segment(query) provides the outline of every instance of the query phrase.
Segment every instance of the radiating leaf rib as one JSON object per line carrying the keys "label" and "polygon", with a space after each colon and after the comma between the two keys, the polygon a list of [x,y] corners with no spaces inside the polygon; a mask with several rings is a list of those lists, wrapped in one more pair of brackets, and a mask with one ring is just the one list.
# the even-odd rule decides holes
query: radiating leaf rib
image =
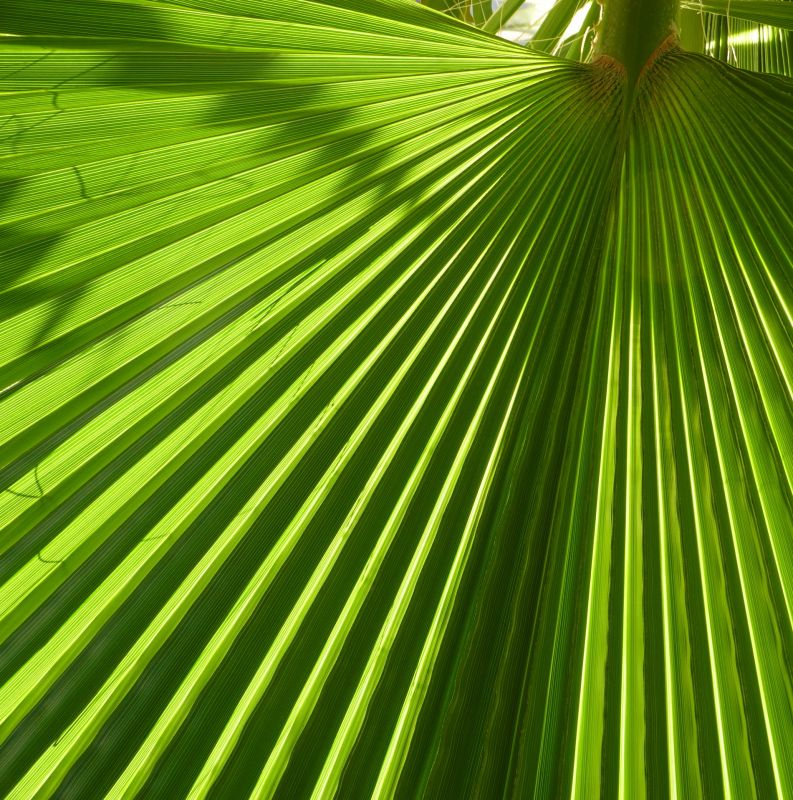
{"label": "radiating leaf rib", "polygon": [[[310,500],[297,516],[287,535],[292,547],[309,522],[318,504],[331,489],[339,470],[344,466],[354,452],[354,447],[371,428],[378,414],[389,399],[396,386],[404,377],[414,359],[407,360],[383,391],[372,409],[351,438],[345,448],[326,472]],[[333,564],[333,558],[325,558],[318,568],[319,574],[316,579],[309,582],[304,593],[308,596],[296,605],[295,611],[302,611],[289,626],[290,638],[283,637],[284,648],[297,629],[306,609],[314,599],[323,579]],[[359,369],[363,372],[374,363],[400,329],[401,325],[391,329],[387,337],[383,340]],[[419,353],[443,318],[438,316],[424,334],[413,351]],[[441,277],[441,273],[427,286],[412,307],[418,307],[420,302],[434,287],[435,282]],[[140,780],[140,767],[133,762],[128,770],[131,779]],[[328,555],[334,557],[346,536],[338,538]],[[457,287],[451,297],[449,304],[466,284],[465,278]],[[264,675],[257,681],[256,694],[260,695],[263,689]],[[262,664],[267,666],[265,675],[272,671],[272,659],[266,658]],[[332,403],[335,408],[343,404],[344,396],[337,396]],[[265,576],[273,570],[266,561],[261,570]],[[342,532],[348,536],[352,526],[348,523]],[[259,584],[256,590],[259,597],[266,587]],[[212,758],[211,764],[216,771],[218,760]],[[410,414],[405,420],[408,424],[414,415]],[[473,274],[476,264],[466,276]],[[204,669],[204,658],[200,663],[200,668]],[[361,509],[364,505],[358,504],[356,508]]]}

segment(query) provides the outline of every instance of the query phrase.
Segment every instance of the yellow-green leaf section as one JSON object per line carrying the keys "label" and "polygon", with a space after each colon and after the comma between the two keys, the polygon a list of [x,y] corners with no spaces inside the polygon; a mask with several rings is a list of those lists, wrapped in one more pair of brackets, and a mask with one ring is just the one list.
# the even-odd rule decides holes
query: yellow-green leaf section
{"label": "yellow-green leaf section", "polygon": [[628,106],[622,70],[607,60],[584,65],[520,48],[405,0],[281,1],[6,0],[0,18],[0,257],[0,791],[10,798],[88,797],[757,797],[793,797],[793,405],[792,401],[793,83],[671,49],[645,70]]}

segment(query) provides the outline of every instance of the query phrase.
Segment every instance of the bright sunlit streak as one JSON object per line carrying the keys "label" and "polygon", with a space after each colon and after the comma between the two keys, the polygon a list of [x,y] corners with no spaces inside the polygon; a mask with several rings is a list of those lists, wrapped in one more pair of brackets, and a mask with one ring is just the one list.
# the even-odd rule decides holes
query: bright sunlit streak
{"label": "bright sunlit streak", "polygon": [[[557,0],[529,0],[520,9],[499,32],[499,36],[522,44],[531,40],[555,4]],[[579,34],[591,9],[592,2],[588,2],[575,13],[559,41],[563,42]],[[493,8],[495,12],[503,5],[503,1],[493,3]]]}
{"label": "bright sunlit streak", "polygon": [[[762,26],[738,33],[730,35],[727,40],[729,45],[738,45],[755,44],[772,40],[772,29],[766,26]],[[708,43],[709,48],[713,49],[716,44],[715,40]]]}
{"label": "bright sunlit streak", "polygon": [[579,33],[581,30],[592,5],[589,1],[576,12],[567,28],[563,34],[562,39],[565,40]]}

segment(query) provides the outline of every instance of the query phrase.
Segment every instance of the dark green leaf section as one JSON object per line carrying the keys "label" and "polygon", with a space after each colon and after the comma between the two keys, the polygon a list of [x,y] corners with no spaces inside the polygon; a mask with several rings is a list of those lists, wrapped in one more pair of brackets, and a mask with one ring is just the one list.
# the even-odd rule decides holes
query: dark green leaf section
{"label": "dark green leaf section", "polygon": [[620,69],[606,63],[582,65],[515,47],[409,3],[203,0],[187,3],[10,1],[1,20],[10,36],[0,48],[0,420],[0,639],[0,791],[10,797],[330,797],[789,796],[793,790],[791,685],[793,572],[793,444],[791,315],[792,85],[672,51],[645,74],[626,120]]}
{"label": "dark green leaf section", "polygon": [[[581,441],[602,442],[597,484],[598,509],[592,529],[593,553],[573,585],[589,587],[586,598],[571,596],[572,613],[559,601],[559,614],[585,621],[582,655],[558,665],[568,677],[557,697],[575,697],[558,707],[571,709],[558,741],[569,742],[575,719],[575,747],[568,745],[574,793],[586,797],[597,785],[606,796],[789,796],[791,789],[791,548],[792,417],[791,412],[791,260],[793,230],[783,211],[790,202],[790,83],[735,72],[712,60],[672,52],[656,63],[639,87],[602,271],[611,278],[608,345],[591,359],[608,391],[600,412],[601,431]],[[755,108],[750,133],[745,122]]]}

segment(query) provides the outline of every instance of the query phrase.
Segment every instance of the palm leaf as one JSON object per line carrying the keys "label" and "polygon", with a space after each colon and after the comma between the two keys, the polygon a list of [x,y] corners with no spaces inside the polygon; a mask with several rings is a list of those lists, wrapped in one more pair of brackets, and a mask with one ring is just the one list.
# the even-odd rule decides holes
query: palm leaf
{"label": "palm leaf", "polygon": [[793,77],[793,10],[789,2],[765,0],[757,3],[752,2],[732,4],[720,3],[684,3],[683,39],[687,46],[743,68]]}
{"label": "palm leaf", "polygon": [[[531,47],[545,52],[554,52],[563,40],[564,35],[575,15],[585,4],[580,0],[562,0],[553,5],[543,20],[531,40]],[[599,9],[594,2],[591,7],[593,12],[599,14]]]}
{"label": "palm leaf", "polygon": [[504,0],[504,2],[488,17],[482,29],[492,33],[496,33],[511,20],[524,4],[525,0]]}
{"label": "palm leaf", "polygon": [[629,98],[621,68],[606,59],[585,65],[525,50],[403,0],[142,2],[7,0],[0,49],[0,231],[2,555],[0,785],[7,796],[401,796],[578,795],[784,796],[793,792],[792,692],[793,442],[791,311],[793,84],[671,49],[658,58]]}
{"label": "palm leaf", "polygon": [[783,0],[694,0],[684,3],[685,7],[694,10],[718,14],[755,23],[774,26],[789,30],[793,29],[793,3]]}

